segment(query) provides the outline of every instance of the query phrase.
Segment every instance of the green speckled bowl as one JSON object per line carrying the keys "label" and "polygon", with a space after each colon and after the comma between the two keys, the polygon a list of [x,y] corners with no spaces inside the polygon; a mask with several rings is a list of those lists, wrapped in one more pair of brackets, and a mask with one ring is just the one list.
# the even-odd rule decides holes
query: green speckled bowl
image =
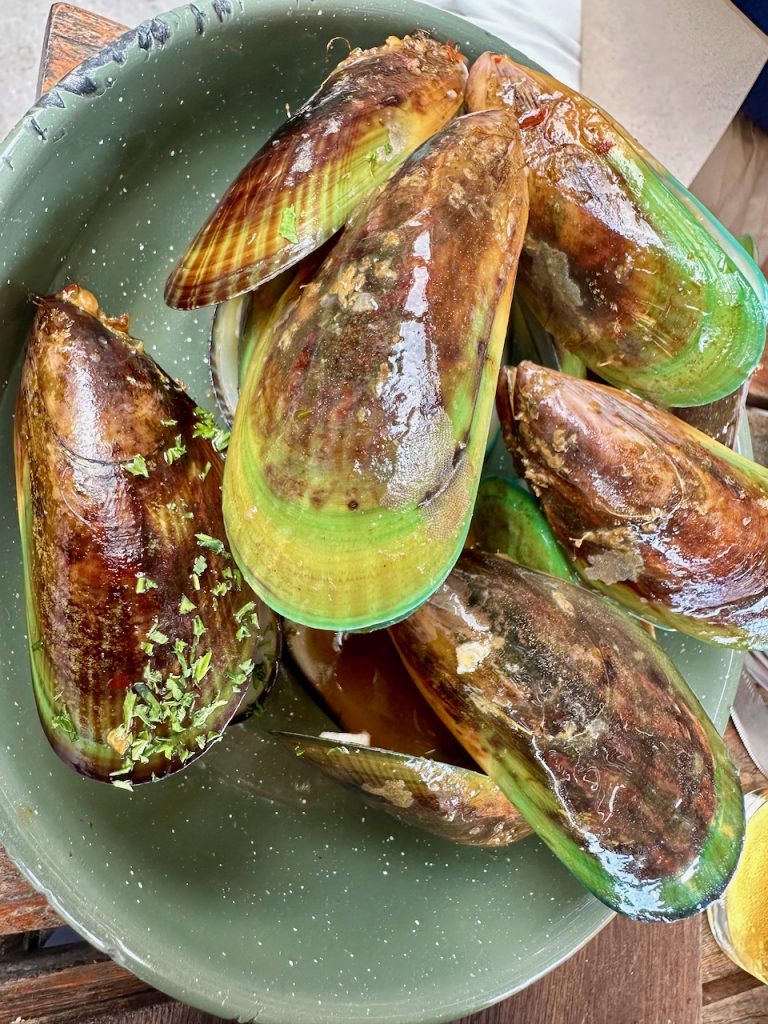
{"label": "green speckled bowl", "polygon": [[[30,294],[51,292],[72,279],[93,290],[109,313],[130,312],[135,333],[166,368],[186,381],[196,399],[212,404],[205,351],[212,311],[172,312],[162,302],[163,283],[176,258],[231,179],[271,130],[315,88],[346,49],[334,36],[367,46],[420,27],[458,42],[470,57],[505,44],[459,19],[408,0],[289,2],[285,0],[200,0],[143,26],[74,72],[21,122],[4,143],[0,165],[0,310],[4,330],[0,349],[2,458],[0,654],[0,838],[28,876],[81,932],[147,981],[188,1002],[224,1017],[291,1024],[444,1021],[469,1013],[528,984],[587,941],[611,916],[533,839],[501,852],[458,848],[398,826],[321,779],[267,737],[270,726],[311,731],[323,717],[286,677],[263,720],[235,727],[207,757],[173,779],[129,794],[76,777],[50,750],[37,720],[29,676],[12,466],[11,428],[21,349],[31,315]],[[722,729],[738,675],[740,658],[668,633],[664,643]]]}

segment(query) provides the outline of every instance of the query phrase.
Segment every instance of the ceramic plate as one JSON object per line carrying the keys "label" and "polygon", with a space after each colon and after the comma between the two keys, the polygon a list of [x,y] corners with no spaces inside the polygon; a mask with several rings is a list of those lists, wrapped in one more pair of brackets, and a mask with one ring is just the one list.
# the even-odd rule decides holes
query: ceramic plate
{"label": "ceramic plate", "polygon": [[[0,506],[0,687],[0,838],[28,876],[84,935],[148,982],[204,1010],[227,1017],[290,1024],[444,1021],[469,1013],[526,985],[588,940],[611,916],[534,839],[497,853],[452,846],[400,827],[321,779],[267,737],[270,726],[312,731],[324,718],[285,676],[265,718],[232,728],[206,758],[171,780],[129,793],[79,778],[52,754],[37,720],[29,674],[13,479],[11,432],[20,353],[31,316],[30,297],[76,280],[96,293],[107,312],[131,314],[133,332],[165,368],[185,381],[198,401],[212,403],[205,353],[212,311],[172,312],[162,303],[163,284],[172,265],[227,184],[276,125],[312,91],[347,50],[339,36],[366,47],[420,27],[458,43],[471,59],[487,48],[510,48],[460,19],[406,0],[369,0],[359,7],[332,0],[312,2],[199,0],[131,33],[74,72],[21,122],[4,144],[0,166],[0,292],[2,400],[0,418],[3,491]],[[738,674],[738,658],[669,633],[663,643],[722,728]]]}

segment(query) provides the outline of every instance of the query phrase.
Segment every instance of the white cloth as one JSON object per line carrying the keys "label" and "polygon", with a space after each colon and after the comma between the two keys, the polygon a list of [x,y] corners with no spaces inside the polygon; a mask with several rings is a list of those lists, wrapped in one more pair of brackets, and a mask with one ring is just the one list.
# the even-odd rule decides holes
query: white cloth
{"label": "white cloth", "polygon": [[539,64],[552,75],[571,87],[578,89],[580,84],[581,50],[581,0],[430,0],[434,6],[466,18],[478,26],[501,38]]}

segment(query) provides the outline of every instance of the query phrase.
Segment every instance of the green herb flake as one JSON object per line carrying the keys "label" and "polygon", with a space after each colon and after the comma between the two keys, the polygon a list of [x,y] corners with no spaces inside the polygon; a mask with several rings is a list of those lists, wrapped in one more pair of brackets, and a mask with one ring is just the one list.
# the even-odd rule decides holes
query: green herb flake
{"label": "green herb flake", "polygon": [[135,476],[141,476],[148,478],[149,474],[145,459],[141,454],[137,454],[130,460],[124,463],[124,469],[129,473]]}
{"label": "green herb flake", "polygon": [[147,641],[143,641],[140,645],[140,649],[148,656],[152,656],[154,652],[154,645]]}
{"label": "green herb flake", "polygon": [[243,624],[238,629],[236,635],[236,640],[241,641],[251,636],[250,631],[247,626]]}
{"label": "green herb flake", "polygon": [[137,594],[142,594],[152,589],[158,589],[158,585],[156,581],[144,575],[139,575],[136,581],[136,585],[135,589]]}
{"label": "green herb flake", "polygon": [[195,641],[198,641],[202,635],[206,632],[206,628],[199,616],[196,616],[193,622],[193,632]]}
{"label": "green herb flake", "polygon": [[209,535],[198,532],[195,536],[199,546],[210,550],[217,554],[228,557],[228,553],[223,542]]}
{"label": "green herb flake", "polygon": [[294,206],[288,206],[282,210],[278,232],[280,236],[293,243],[298,243],[299,240],[297,232],[297,220],[296,211]]}
{"label": "green herb flake", "polygon": [[237,622],[241,622],[245,617],[251,613],[255,613],[256,605],[254,601],[249,601],[244,605],[235,613],[234,617]]}
{"label": "green herb flake", "polygon": [[111,783],[114,787],[132,792],[134,787],[132,783],[128,780],[113,778]]}
{"label": "green herb flake", "polygon": [[214,596],[220,597],[225,596],[228,592],[230,588],[226,581],[220,581],[212,587],[211,592]]}
{"label": "green herb flake", "polygon": [[170,465],[179,460],[188,451],[180,433],[175,436],[175,441],[174,445],[165,450],[164,455],[165,461]]}
{"label": "green herb flake", "polygon": [[179,613],[183,615],[195,610],[196,606],[186,595],[182,595],[179,606]]}
{"label": "green herb flake", "polygon": [[212,655],[212,651],[208,651],[196,659],[192,665],[192,675],[195,682],[199,684],[208,672],[210,667]]}
{"label": "green herb flake", "polygon": [[[210,441],[216,451],[221,452],[228,447],[232,432],[218,426],[212,413],[200,407],[196,407],[195,414],[196,422],[193,429],[193,437],[201,437]],[[210,467],[209,463],[200,478],[204,479]]]}
{"label": "green herb flake", "polygon": [[202,555],[196,556],[193,566],[193,573],[199,576],[203,574],[207,567],[207,559]]}
{"label": "green herb flake", "polygon": [[169,638],[159,629],[159,622],[157,617],[153,622],[146,636],[147,640],[160,645],[167,643]]}
{"label": "green herb flake", "polygon": [[206,461],[206,465],[199,475],[200,480],[203,481],[205,480],[211,468],[211,463]]}
{"label": "green herb flake", "polygon": [[126,692],[123,705],[123,722],[126,732],[130,730],[131,723],[137,699],[136,693],[131,689]]}
{"label": "green herb flake", "polygon": [[60,730],[66,734],[70,740],[74,742],[77,739],[78,733],[73,721],[67,709],[62,706],[60,710],[51,717],[51,727]]}
{"label": "green herb flake", "polygon": [[172,427],[177,426],[177,420],[173,419],[167,419],[161,421],[161,425],[165,427]]}
{"label": "green herb flake", "polygon": [[194,573],[190,576],[192,581],[194,590],[198,591],[201,589],[199,576]]}

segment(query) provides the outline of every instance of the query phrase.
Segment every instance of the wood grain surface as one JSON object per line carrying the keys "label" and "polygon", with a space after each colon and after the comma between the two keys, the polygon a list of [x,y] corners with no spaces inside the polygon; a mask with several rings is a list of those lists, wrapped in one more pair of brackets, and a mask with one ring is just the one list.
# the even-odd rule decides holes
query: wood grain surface
{"label": "wood grain surface", "polygon": [[[595,939],[554,972],[515,997],[464,1020],[460,1024],[768,1024],[768,988],[734,966],[717,947],[701,917],[670,925],[645,925],[616,917]],[[0,849],[0,1005],[0,1024],[21,1020],[28,1024],[212,1024],[219,1019],[193,1010],[152,989],[84,943],[46,948],[49,930],[61,923],[44,899],[27,884]],[[40,90],[47,89],[91,53],[123,31],[125,27],[68,4],[52,5],[39,75]],[[760,778],[731,726],[726,737],[748,788]],[[757,434],[755,448],[768,457],[768,413],[750,409],[750,423]]]}

